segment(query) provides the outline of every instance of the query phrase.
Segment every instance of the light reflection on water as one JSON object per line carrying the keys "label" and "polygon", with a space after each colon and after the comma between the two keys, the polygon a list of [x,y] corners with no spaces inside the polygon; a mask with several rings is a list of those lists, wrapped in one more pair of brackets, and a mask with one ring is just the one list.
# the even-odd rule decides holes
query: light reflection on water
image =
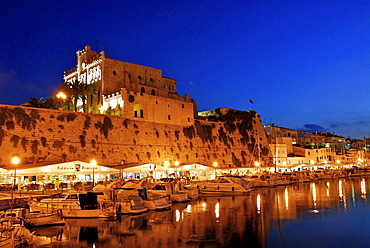
{"label": "light reflection on water", "polygon": [[369,191],[370,178],[354,178],[323,180],[312,183],[304,183],[278,187],[257,189],[246,196],[230,197],[207,197],[184,204],[174,204],[171,210],[159,212],[150,212],[135,216],[121,216],[119,221],[106,221],[99,219],[68,219],[64,227],[51,227],[34,229],[40,234],[38,247],[133,247],[137,248],[152,247],[370,247],[370,218],[369,214],[370,206],[367,201],[367,195]]}

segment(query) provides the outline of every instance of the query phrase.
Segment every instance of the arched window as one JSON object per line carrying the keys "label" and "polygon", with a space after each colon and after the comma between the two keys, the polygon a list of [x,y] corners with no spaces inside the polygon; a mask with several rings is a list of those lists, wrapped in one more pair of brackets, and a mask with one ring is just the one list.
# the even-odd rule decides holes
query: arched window
{"label": "arched window", "polygon": [[155,90],[153,88],[151,91],[151,95],[156,95],[155,92]]}
{"label": "arched window", "polygon": [[145,88],[143,86],[141,89],[141,93],[145,93]]}

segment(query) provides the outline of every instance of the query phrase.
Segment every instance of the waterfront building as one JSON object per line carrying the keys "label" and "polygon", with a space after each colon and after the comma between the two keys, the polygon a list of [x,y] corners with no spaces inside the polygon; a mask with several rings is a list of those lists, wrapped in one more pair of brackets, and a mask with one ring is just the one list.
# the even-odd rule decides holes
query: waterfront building
{"label": "waterfront building", "polygon": [[283,127],[276,126],[275,124],[268,124],[270,125],[265,125],[264,128],[270,144],[274,143],[276,138],[283,137],[293,138],[292,139],[292,144],[297,144],[298,140],[298,130],[291,129]]}

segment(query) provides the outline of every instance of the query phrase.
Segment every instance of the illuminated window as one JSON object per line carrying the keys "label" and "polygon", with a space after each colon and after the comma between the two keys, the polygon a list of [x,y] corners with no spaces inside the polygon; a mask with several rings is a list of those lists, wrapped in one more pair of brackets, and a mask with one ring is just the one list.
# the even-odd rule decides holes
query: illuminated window
{"label": "illuminated window", "polygon": [[133,113],[134,117],[137,117],[144,118],[143,105],[139,103],[135,103],[137,104],[134,104],[133,109]]}

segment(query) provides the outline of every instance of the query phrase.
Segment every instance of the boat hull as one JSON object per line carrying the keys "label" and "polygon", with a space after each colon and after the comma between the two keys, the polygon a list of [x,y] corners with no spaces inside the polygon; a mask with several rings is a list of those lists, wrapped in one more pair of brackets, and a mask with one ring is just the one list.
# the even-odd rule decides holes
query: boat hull
{"label": "boat hull", "polygon": [[144,203],[142,207],[133,206],[131,202],[129,201],[125,202],[116,202],[116,213],[119,214],[139,214],[147,211],[148,210],[145,206]]}
{"label": "boat hull", "polygon": [[150,210],[165,210],[171,208],[172,204],[169,200],[168,197],[162,197],[164,198],[160,198],[152,200],[144,200],[144,204],[147,209]]}
{"label": "boat hull", "polygon": [[90,209],[86,210],[78,209],[62,209],[62,214],[64,218],[108,218],[110,217],[108,213],[104,212],[100,209]]}
{"label": "boat hull", "polygon": [[27,224],[33,227],[40,226],[62,225],[66,224],[64,223],[66,222],[62,219],[61,214],[57,213],[52,213],[48,214],[38,213],[32,214],[34,213],[31,213],[24,219]]}

